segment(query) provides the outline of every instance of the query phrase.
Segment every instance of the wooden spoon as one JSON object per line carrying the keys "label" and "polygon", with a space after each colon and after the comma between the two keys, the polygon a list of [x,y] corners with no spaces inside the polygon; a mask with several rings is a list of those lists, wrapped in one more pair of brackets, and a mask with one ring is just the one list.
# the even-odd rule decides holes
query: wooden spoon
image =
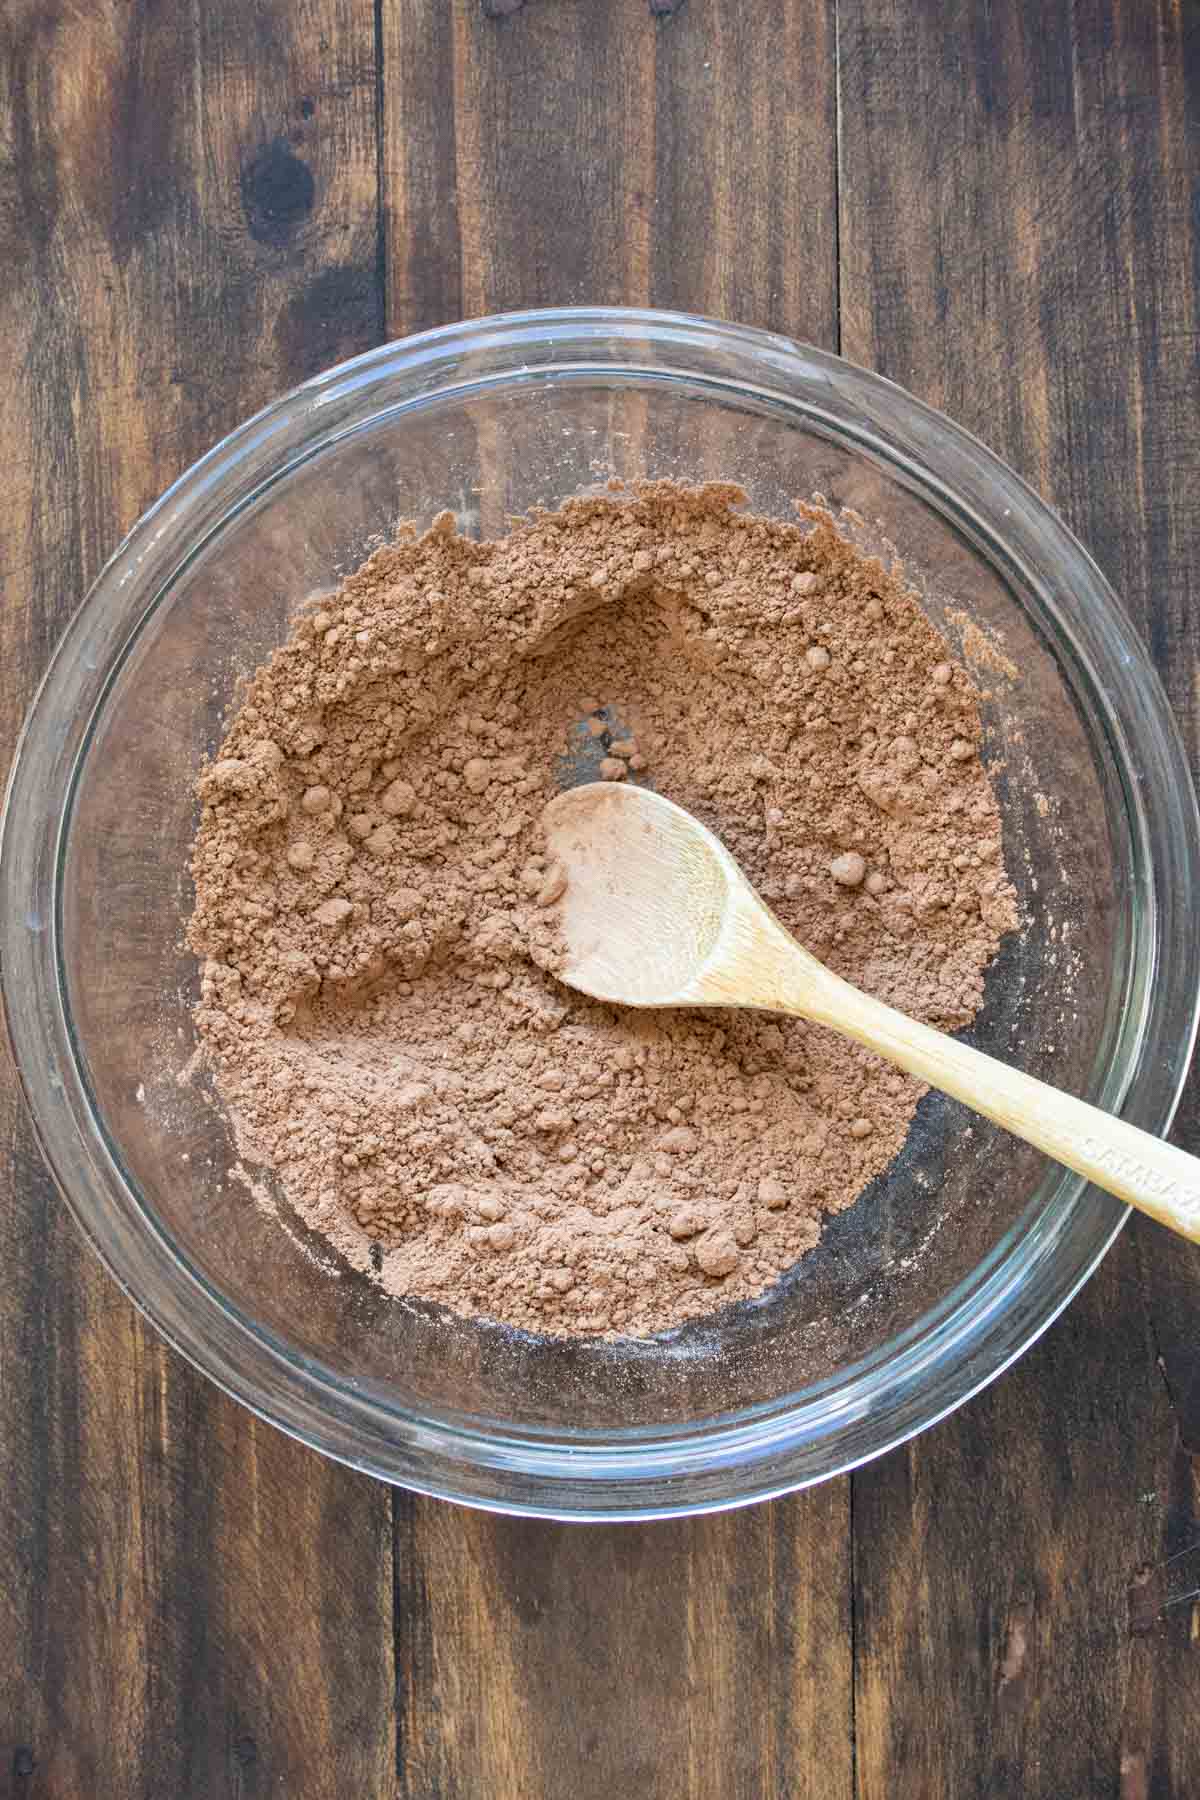
{"label": "wooden spoon", "polygon": [[567,955],[557,971],[568,984],[597,999],[637,1007],[742,1006],[805,1017],[855,1040],[1006,1128],[1091,1181],[1191,1239],[1200,1241],[1200,1159],[902,1013],[854,988],[799,945],[774,917],[720,841],[684,809],[646,789],[600,782],[568,790],[549,804],[544,815],[550,850],[567,878],[558,913]]}

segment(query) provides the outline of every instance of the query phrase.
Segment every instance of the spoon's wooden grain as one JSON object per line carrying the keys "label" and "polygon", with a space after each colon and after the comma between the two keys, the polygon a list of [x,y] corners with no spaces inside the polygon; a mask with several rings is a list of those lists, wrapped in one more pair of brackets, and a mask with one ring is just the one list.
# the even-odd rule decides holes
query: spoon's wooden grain
{"label": "spoon's wooden grain", "polygon": [[1185,1236],[1200,1242],[1200,1159],[898,1011],[856,989],[802,948],[773,916],[719,840],[684,809],[643,788],[603,783],[574,788],[549,803],[545,815],[549,846],[567,876],[559,917],[567,954],[560,976],[578,990],[605,1001],[639,1007],[742,1006],[803,1016],[852,1038],[994,1121],[1098,1185]]}

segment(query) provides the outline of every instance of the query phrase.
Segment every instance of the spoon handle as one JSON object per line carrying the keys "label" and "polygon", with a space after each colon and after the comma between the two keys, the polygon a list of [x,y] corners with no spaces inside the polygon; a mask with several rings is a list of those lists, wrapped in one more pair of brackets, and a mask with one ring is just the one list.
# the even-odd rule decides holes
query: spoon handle
{"label": "spoon handle", "polygon": [[1200,1241],[1200,1160],[1156,1137],[944,1033],[909,1018],[823,969],[821,980],[813,982],[809,959],[801,954],[794,1007],[781,995],[784,1010],[796,1011],[855,1040],[990,1119],[1099,1186],[1193,1241]]}

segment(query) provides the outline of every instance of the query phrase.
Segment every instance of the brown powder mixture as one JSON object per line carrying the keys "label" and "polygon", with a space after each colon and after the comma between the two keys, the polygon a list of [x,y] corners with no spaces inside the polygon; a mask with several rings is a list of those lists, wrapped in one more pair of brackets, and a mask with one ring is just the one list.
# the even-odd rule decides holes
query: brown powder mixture
{"label": "brown powder mixture", "polygon": [[541,846],[539,814],[564,781],[601,777],[651,782],[718,832],[785,924],[837,971],[912,1014],[953,1030],[973,1018],[1000,935],[1015,922],[995,798],[979,758],[976,692],[900,575],[857,553],[820,509],[800,505],[798,525],[741,514],[738,488],[655,483],[535,514],[495,542],[458,537],[449,513],[376,554],[293,633],[250,682],[218,756],[201,777],[191,945],[205,963],[196,1025],[247,1157],[271,1166],[296,1211],[390,1289],[546,1333],[647,1334],[763,1290],[816,1242],[823,1214],[845,1208],[900,1150],[922,1088],[870,1054],[804,1022],[734,1012],[626,1013],[584,1000],[544,970],[556,883]]}

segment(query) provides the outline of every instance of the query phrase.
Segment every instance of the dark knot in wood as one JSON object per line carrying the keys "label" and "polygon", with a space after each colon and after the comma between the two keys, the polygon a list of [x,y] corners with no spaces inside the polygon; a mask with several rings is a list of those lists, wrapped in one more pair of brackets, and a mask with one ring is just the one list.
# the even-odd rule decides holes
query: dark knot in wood
{"label": "dark knot in wood", "polygon": [[312,210],[315,200],[315,182],[311,169],[290,148],[284,139],[278,138],[258,151],[241,172],[242,202],[249,232],[256,241],[278,246],[287,243],[292,234]]}

